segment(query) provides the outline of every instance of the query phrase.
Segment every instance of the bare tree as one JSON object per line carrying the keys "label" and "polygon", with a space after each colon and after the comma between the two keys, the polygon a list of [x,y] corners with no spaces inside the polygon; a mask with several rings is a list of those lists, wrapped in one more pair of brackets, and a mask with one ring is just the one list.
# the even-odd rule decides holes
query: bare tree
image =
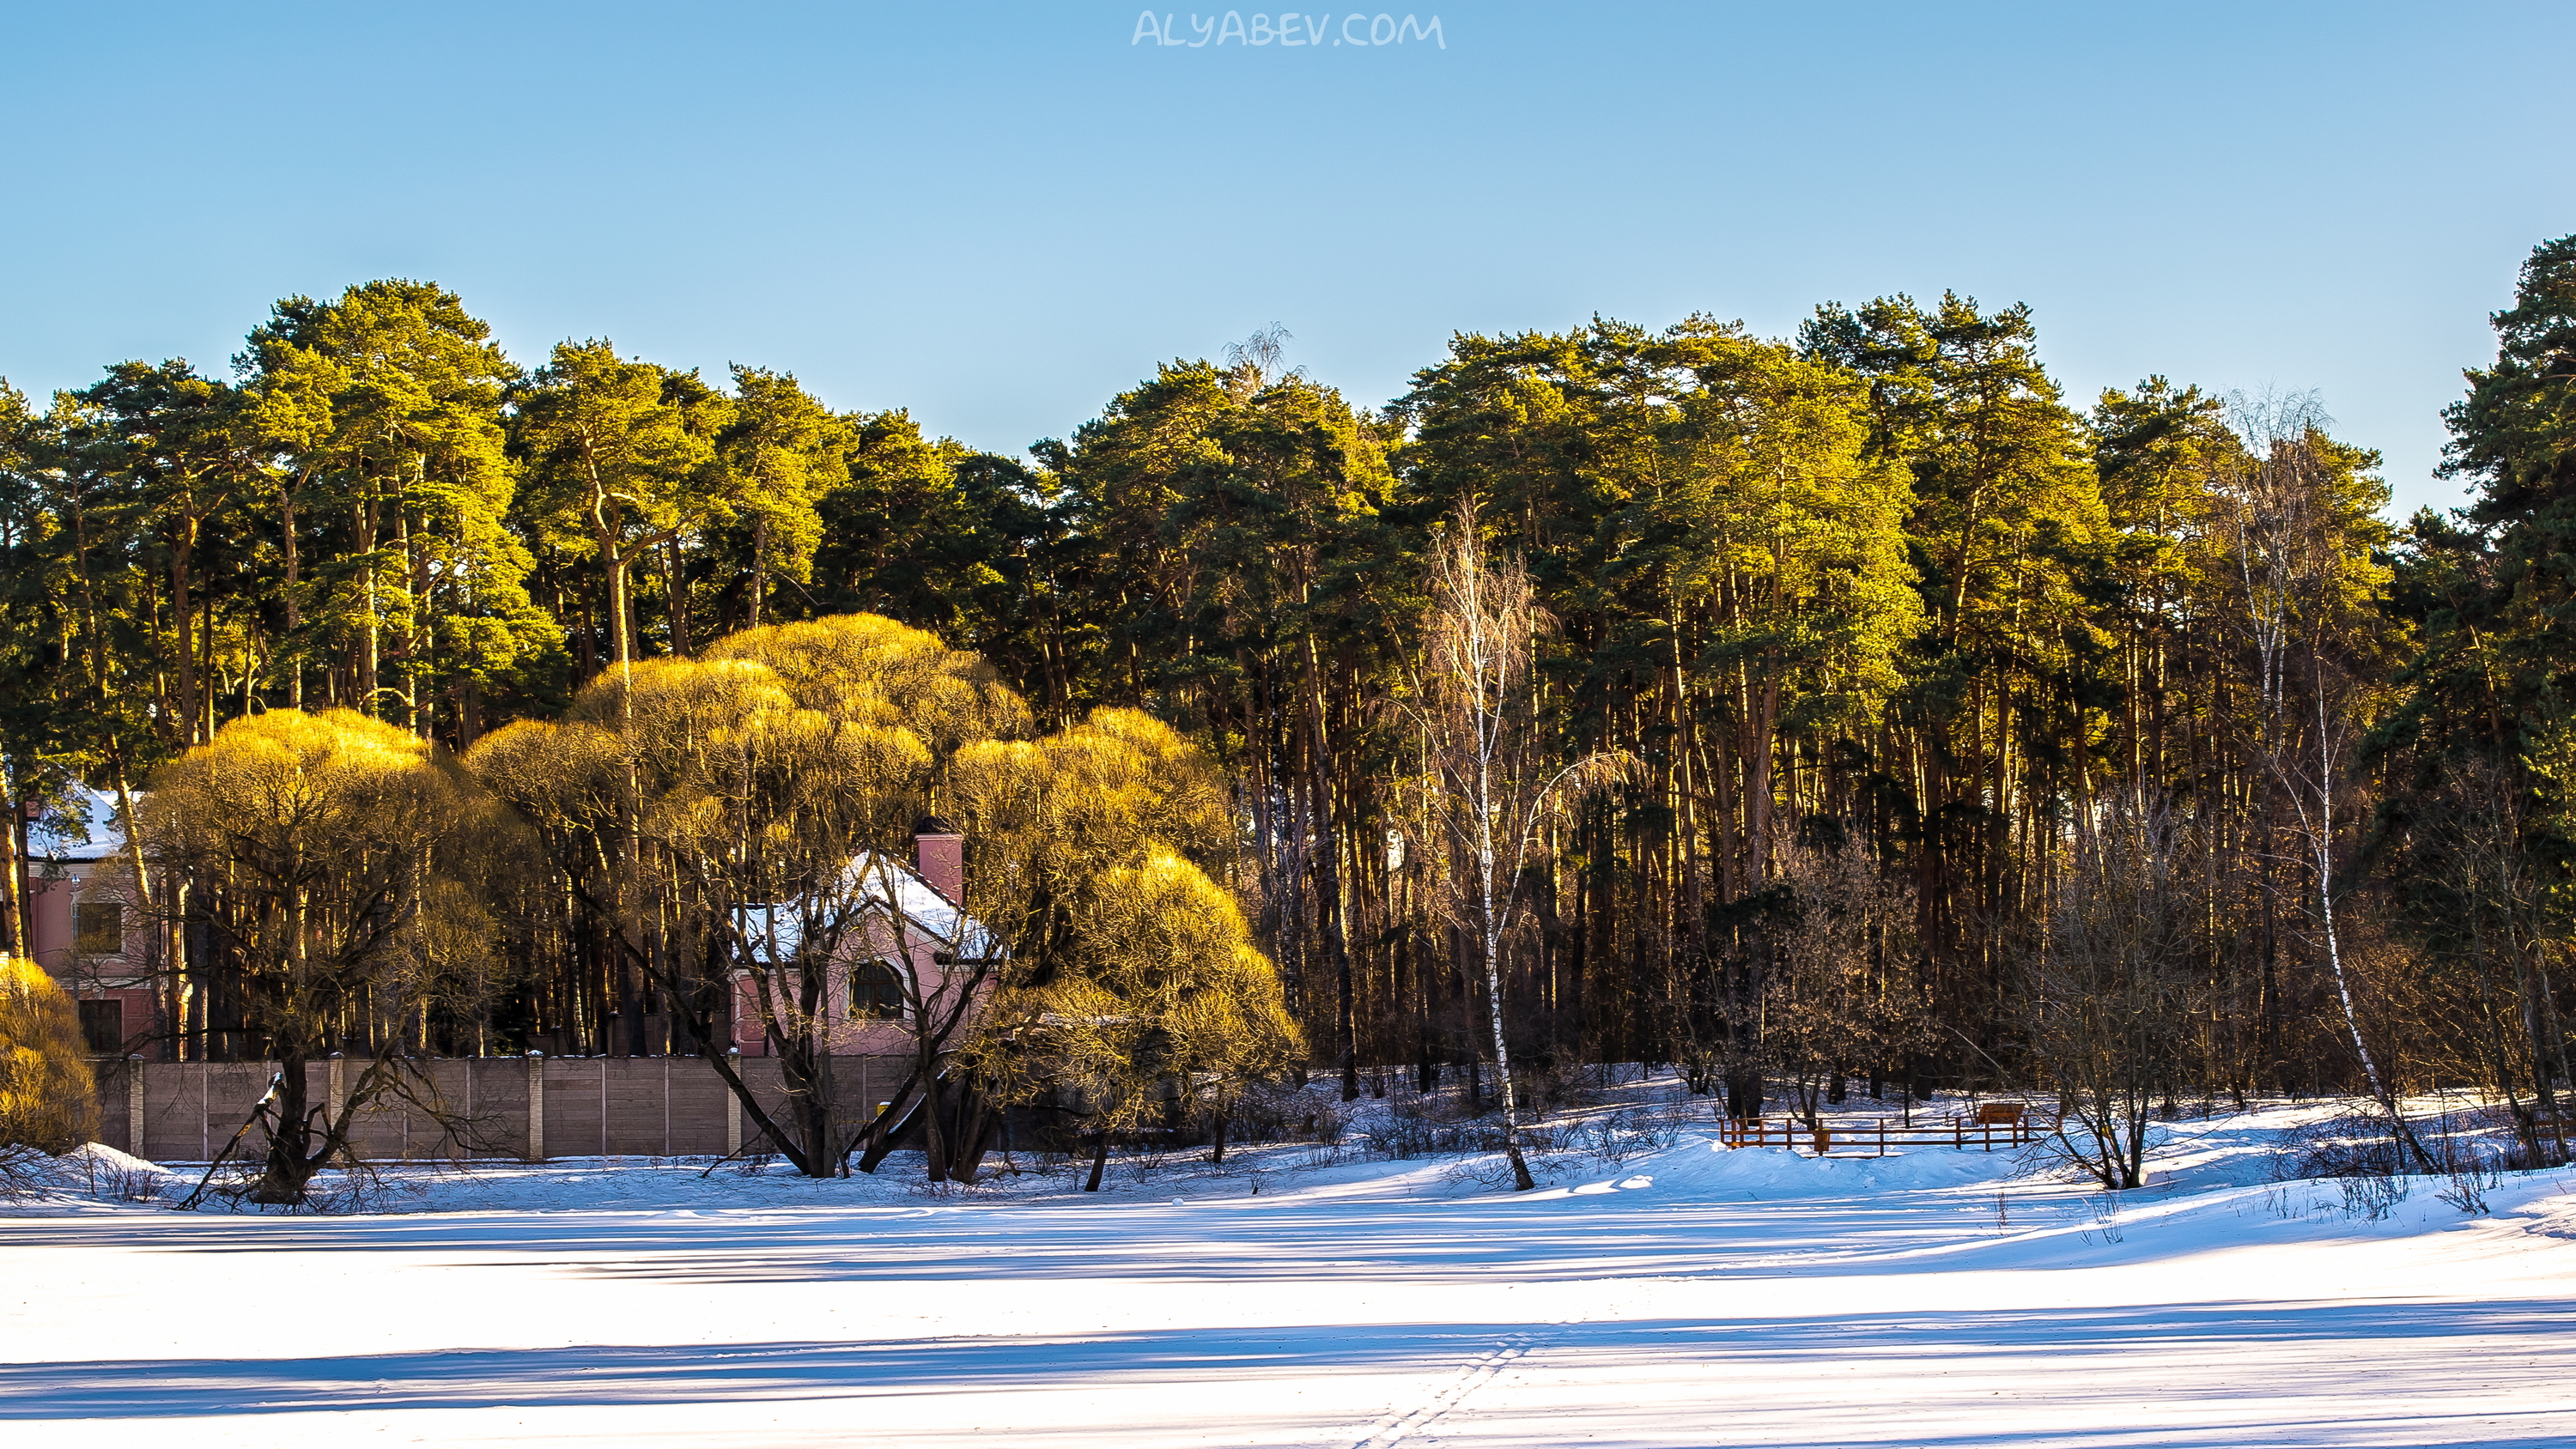
{"label": "bare tree", "polygon": [[1486,998],[1485,1006],[1505,1122],[1506,1152],[1518,1191],[1536,1186],[1524,1157],[1518,1099],[1510,1065],[1503,969],[1506,952],[1531,920],[1526,876],[1542,850],[1544,830],[1577,797],[1603,783],[1626,765],[1624,756],[1597,753],[1549,770],[1531,685],[1532,646],[1550,622],[1535,603],[1527,571],[1517,558],[1494,560],[1487,553],[1476,508],[1468,501],[1435,538],[1432,554],[1432,603],[1408,709],[1423,741],[1433,814],[1446,838],[1451,865],[1445,912],[1479,947]]}
{"label": "bare tree", "polygon": [[1881,1066],[1922,1044],[1928,1017],[1913,965],[1914,894],[1906,883],[1881,869],[1865,848],[1846,843],[1792,843],[1780,849],[1776,882],[1787,887],[1790,917],[1763,993],[1761,1035],[1767,1058],[1787,1079],[1810,1129],[1819,1127],[1819,1106],[1830,1085],[1855,1066]]}
{"label": "bare tree", "polygon": [[[926,1176],[931,1182],[972,1179],[979,1140],[977,1103],[949,1100],[949,1068],[1000,963],[999,948],[965,911],[884,850],[867,848],[836,873],[814,879],[785,901],[737,906],[719,926],[716,953],[737,983],[736,1013],[757,1025],[769,1050],[781,1059],[789,1129],[799,1136],[792,1155],[836,1171],[852,1150],[864,1147],[860,1170],[873,1171],[893,1145],[894,1128],[918,1115],[924,1134]],[[848,1122],[838,1107],[834,1065],[839,1056],[881,1053],[890,1038],[910,1069],[880,1104]]]}
{"label": "bare tree", "polygon": [[2355,787],[2351,769],[2367,705],[2343,655],[2375,568],[2348,521],[2353,501],[2334,492],[2356,458],[2338,458],[2314,395],[2236,399],[2232,423],[2246,447],[2245,461],[2220,491],[2216,533],[2242,586],[2242,622],[2252,654],[2258,725],[2257,752],[2289,813],[2288,834],[2310,888],[2307,900],[2318,945],[2335,988],[2344,1030],[2372,1095],[2419,1164],[2429,1172],[2434,1166],[2406,1119],[2396,1090],[2365,1036],[2337,914],[2339,851],[2358,811],[2339,816],[2338,803]]}
{"label": "bare tree", "polygon": [[2565,731],[2552,730],[2530,762],[2532,769],[2463,755],[2444,762],[2444,787],[2414,824],[2427,837],[2429,878],[2441,920],[2430,946],[2453,969],[2442,973],[2443,988],[2429,994],[2435,1014],[2449,1018],[2454,1038],[2469,1047],[2471,1059],[2458,1064],[2484,1077],[2509,1108],[2529,1164],[2564,1162],[2568,1153],[2555,1082],[2566,1074],[2565,1033],[2559,1022],[2549,958],[2564,945],[2565,923],[2547,876],[2528,848],[2535,795],[2532,773],[2557,785],[2568,761]]}
{"label": "bare tree", "polygon": [[2194,1005],[2192,856],[2199,844],[2160,801],[2130,799],[2079,839],[2031,981],[2031,1042],[2035,1060],[2058,1091],[2063,1110],[2049,1141],[2061,1156],[2113,1191],[2143,1185],[2148,1115],[2157,1096],[2170,1090],[2183,1067]]}
{"label": "bare tree", "polygon": [[1248,396],[1275,382],[1297,374],[1281,370],[1281,363],[1286,351],[1285,344],[1293,336],[1280,322],[1272,321],[1241,341],[1228,344],[1224,351],[1224,361],[1231,385],[1240,396]]}

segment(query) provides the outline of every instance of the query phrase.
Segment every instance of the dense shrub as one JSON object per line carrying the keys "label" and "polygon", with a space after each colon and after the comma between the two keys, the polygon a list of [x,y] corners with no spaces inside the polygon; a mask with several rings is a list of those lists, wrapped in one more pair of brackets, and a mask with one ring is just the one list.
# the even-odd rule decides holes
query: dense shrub
{"label": "dense shrub", "polygon": [[0,1146],[30,1147],[57,1156],[92,1139],[96,1133],[96,1093],[74,1002],[44,971],[29,960],[0,957]]}

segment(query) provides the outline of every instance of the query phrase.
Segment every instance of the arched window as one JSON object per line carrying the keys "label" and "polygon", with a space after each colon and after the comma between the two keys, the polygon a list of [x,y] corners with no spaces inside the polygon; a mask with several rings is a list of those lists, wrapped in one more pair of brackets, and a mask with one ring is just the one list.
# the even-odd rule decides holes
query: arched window
{"label": "arched window", "polygon": [[858,966],[852,973],[850,985],[850,1013],[853,1018],[874,1019],[895,1019],[901,1016],[903,999],[901,978],[894,966],[884,961],[869,961]]}

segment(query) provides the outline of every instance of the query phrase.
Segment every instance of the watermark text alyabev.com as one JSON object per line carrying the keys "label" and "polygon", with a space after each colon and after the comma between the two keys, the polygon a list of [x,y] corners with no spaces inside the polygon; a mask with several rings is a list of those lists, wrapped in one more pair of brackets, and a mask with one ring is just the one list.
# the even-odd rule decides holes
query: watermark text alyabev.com
{"label": "watermark text alyabev.com", "polygon": [[1434,14],[1426,23],[1409,14],[1399,19],[1388,14],[1351,13],[1341,16],[1337,26],[1333,15],[1281,14],[1275,25],[1268,13],[1253,13],[1248,25],[1240,12],[1227,11],[1221,17],[1188,15],[1186,27],[1176,23],[1175,13],[1141,12],[1130,43],[1199,48],[1231,42],[1251,46],[1386,46],[1421,41],[1447,48],[1440,17]]}

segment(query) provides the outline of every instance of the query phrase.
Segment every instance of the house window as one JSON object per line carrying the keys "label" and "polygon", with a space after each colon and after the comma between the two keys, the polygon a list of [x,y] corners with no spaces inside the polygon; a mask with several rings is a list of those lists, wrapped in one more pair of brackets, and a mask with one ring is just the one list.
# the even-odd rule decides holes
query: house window
{"label": "house window", "polygon": [[87,1052],[93,1055],[114,1055],[122,1051],[124,1043],[123,1018],[123,1002],[114,1000],[84,1000],[77,1003],[79,1020]]}
{"label": "house window", "polygon": [[903,998],[901,978],[894,966],[882,961],[871,961],[861,965],[852,973],[850,990],[851,1014],[855,1018],[895,1019],[901,1016]]}
{"label": "house window", "polygon": [[96,902],[79,902],[74,905],[75,952],[85,955],[118,955],[122,953],[124,929],[123,902],[109,900]]}

